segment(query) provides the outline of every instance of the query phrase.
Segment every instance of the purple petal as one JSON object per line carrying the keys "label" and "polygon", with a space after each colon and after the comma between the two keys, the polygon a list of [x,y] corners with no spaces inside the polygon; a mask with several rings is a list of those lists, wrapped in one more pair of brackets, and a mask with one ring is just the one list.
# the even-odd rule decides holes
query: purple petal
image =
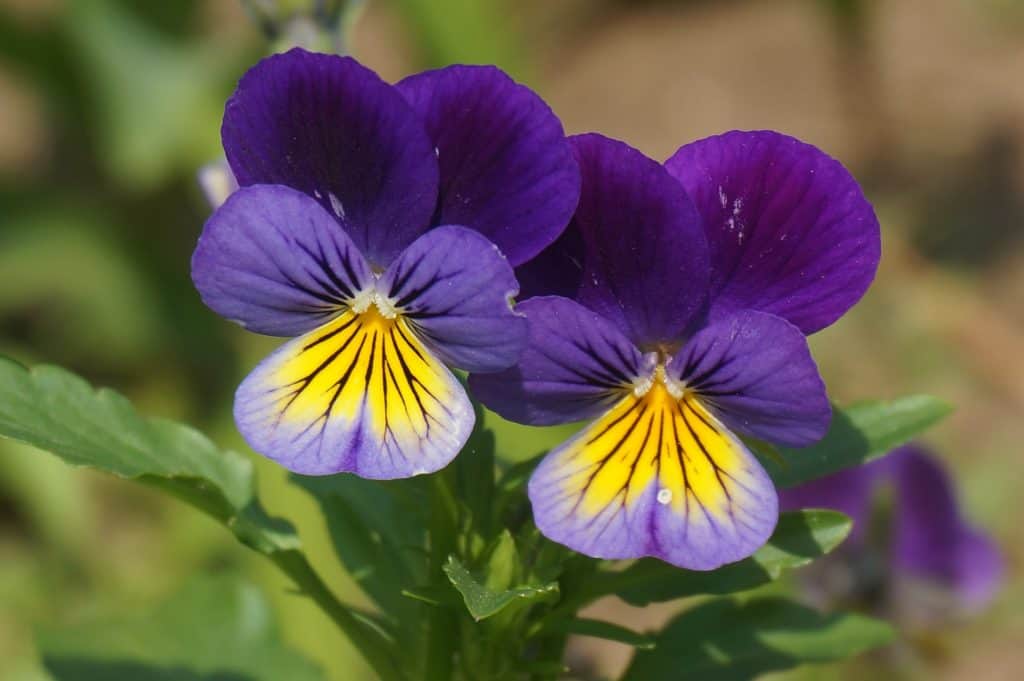
{"label": "purple petal", "polygon": [[487,406],[509,420],[532,425],[551,425],[581,420],[602,414],[642,375],[642,356],[614,325],[592,311],[573,301],[558,297],[537,297],[520,304],[516,309],[527,317],[530,338],[517,366],[495,374],[473,374],[470,378],[471,392]]}
{"label": "purple petal", "polygon": [[970,611],[977,611],[991,603],[1004,579],[1005,568],[1001,551],[991,536],[984,532],[966,525],[962,527],[954,553],[953,583],[955,592],[964,608]]}
{"label": "purple petal", "polygon": [[666,162],[667,169],[681,182],[699,210],[706,228],[712,268],[710,301],[712,318],[725,316],[747,307],[782,316],[809,334],[833,323],[863,296],[874,276],[880,258],[880,236],[878,220],[854,178],[841,164],[814,147],[787,136],[770,131],[744,132],[735,131],[688,144]]}
{"label": "purple petal", "polygon": [[601,418],[545,458],[531,477],[528,491],[538,529],[549,538],[589,556],[608,559],[627,559],[652,556],[686,569],[709,570],[749,556],[769,538],[777,520],[777,498],[770,479],[753,456],[698,400],[673,397],[662,383],[657,383],[641,398],[629,393]]}
{"label": "purple petal", "polygon": [[350,309],[329,323],[282,346],[259,365],[241,384],[236,394],[234,414],[240,432],[253,449],[297,473],[314,475],[348,472],[374,479],[400,478],[436,471],[450,462],[466,442],[474,424],[474,411],[460,383],[419,341],[404,319],[383,317],[374,306],[359,314]]}
{"label": "purple petal", "polygon": [[583,253],[584,247],[582,235],[576,225],[572,224],[560,235],[557,240],[528,262],[516,268],[516,275],[520,283],[519,301],[538,296],[552,295],[578,300],[583,278]]}
{"label": "purple petal", "polygon": [[516,82],[493,66],[452,66],[405,78],[396,86],[422,118],[438,152],[440,167],[440,198],[435,223],[464,225],[482,233],[501,248],[514,266],[535,256],[564,230],[575,208],[579,193],[579,172],[558,118],[536,93]]}
{"label": "purple petal", "polygon": [[435,353],[447,363],[469,371],[489,372],[507,368],[516,362],[525,344],[527,335],[526,319],[512,310],[511,300],[519,290],[512,268],[496,246],[477,232],[458,226],[442,226],[428,232],[411,244],[392,264],[378,282],[378,290],[385,292],[391,303]]}
{"label": "purple petal", "polygon": [[774,315],[748,310],[713,323],[696,333],[666,367],[666,372],[696,392],[730,428],[775,444],[797,447],[813,444],[825,435],[831,418],[831,409],[823,382],[812,359],[805,337],[795,326]]}
{"label": "purple petal", "polygon": [[848,543],[860,543],[866,534],[871,516],[871,510],[876,481],[880,472],[884,470],[877,465],[885,461],[881,459],[867,464],[853,467],[795,487],[779,491],[780,509],[784,511],[799,510],[805,508],[820,508],[836,510],[845,514],[854,521]]}
{"label": "purple petal", "polygon": [[337,221],[316,202],[298,191],[280,185],[261,185],[241,189],[231,195],[206,223],[192,259],[192,278],[204,302],[217,313],[257,333],[280,336],[293,336],[310,331],[341,312],[360,291],[373,283],[370,268]]}
{"label": "purple petal", "polygon": [[222,129],[223,148],[240,185],[283,183],[317,199],[326,209],[344,221],[354,242],[373,264],[382,267],[426,229],[437,200],[438,170],[434,148],[417,116],[394,88],[351,58],[312,53],[297,48],[262,60],[243,77],[233,97],[227,102]]}
{"label": "purple petal", "polygon": [[920,448],[911,445],[896,450],[889,458],[896,485],[895,525],[893,533],[894,560],[897,566],[911,573],[950,585],[960,596],[966,607],[976,608],[988,602],[1001,582],[1002,564],[1000,553],[991,538],[970,526],[963,518],[956,501],[953,483],[938,461]]}
{"label": "purple petal", "polygon": [[582,174],[582,191],[572,228],[580,230],[584,247],[584,270],[579,301],[614,322],[640,347],[677,340],[705,301],[708,267],[706,243],[695,208],[676,181],[660,165],[624,143],[594,134],[571,137]]}

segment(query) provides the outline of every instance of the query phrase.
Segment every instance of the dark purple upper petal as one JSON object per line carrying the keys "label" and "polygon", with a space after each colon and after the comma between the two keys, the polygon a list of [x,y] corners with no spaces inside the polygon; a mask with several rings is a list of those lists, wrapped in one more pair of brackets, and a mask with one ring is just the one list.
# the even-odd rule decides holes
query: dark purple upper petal
{"label": "dark purple upper petal", "polygon": [[450,364],[468,371],[488,372],[503,369],[514,364],[519,357],[527,338],[527,323],[524,317],[512,310],[511,300],[519,290],[512,268],[496,246],[477,232],[459,226],[443,226],[432,230],[417,239],[398,257],[381,277],[378,288],[413,326],[438,357]]}
{"label": "dark purple upper petal", "polygon": [[570,229],[579,229],[583,244],[583,274],[579,301],[614,322],[640,347],[676,341],[704,303],[707,285],[708,261],[706,242],[696,210],[680,186],[662,166],[626,144],[594,133],[571,138],[581,170],[582,186],[579,205]]}
{"label": "dark purple upper petal", "polygon": [[553,425],[586,419],[601,413],[622,396],[622,388],[627,387],[642,374],[640,353],[616,327],[596,313],[571,300],[552,296],[533,298],[520,304],[516,309],[527,317],[530,339],[517,365],[499,373],[470,376],[470,387],[473,394],[491,409],[510,420],[531,425]]}
{"label": "dark purple upper petal", "polygon": [[831,409],[823,382],[811,355],[804,335],[792,324],[771,314],[748,310],[711,323],[695,334],[665,368],[668,375],[681,381],[700,396],[731,429],[777,444],[798,447],[814,443],[826,434],[831,417]]}
{"label": "dark purple upper petal", "polygon": [[419,118],[394,88],[351,58],[307,52],[298,48],[262,60],[241,79],[236,92],[227,103],[221,132],[226,156],[240,185],[285,184],[317,199],[326,209],[343,220],[353,241],[373,264],[382,267],[427,228],[437,199],[438,167],[434,149]]}
{"label": "dark purple upper petal", "polygon": [[204,302],[218,314],[239,323],[254,332],[278,336],[295,336],[311,330],[339,313],[359,291],[372,283],[371,269],[336,220],[311,198],[288,187],[277,185],[258,185],[237,190],[207,221],[192,259],[192,278]]}
{"label": "dark purple upper petal", "polygon": [[808,334],[832,324],[863,296],[874,276],[880,258],[880,231],[874,212],[852,175],[837,161],[810,145],[772,131],[746,132],[734,131],[683,146],[666,163],[667,168],[682,184],[702,215],[711,257],[711,318],[726,316],[739,309],[750,308],[772,313],[787,319]]}
{"label": "dark purple upper petal", "polygon": [[889,456],[889,463],[896,482],[895,519],[892,539],[895,564],[908,572],[950,585],[957,593],[967,607],[976,607],[988,602],[1001,581],[1002,561],[998,549],[990,538],[969,525],[964,519],[958,506],[952,481],[937,459],[913,445],[900,448]]}
{"label": "dark purple upper petal", "polygon": [[559,120],[539,96],[495,67],[459,65],[413,75],[396,86],[421,117],[438,152],[440,167],[440,197],[434,223],[463,225],[479,231],[500,247],[514,266],[531,259],[561,233],[571,217],[579,195],[579,172]]}
{"label": "dark purple upper petal", "polygon": [[521,286],[519,298],[522,301],[536,296],[553,295],[577,300],[583,280],[583,240],[579,229],[572,222],[557,240],[530,261],[516,268],[516,274]]}

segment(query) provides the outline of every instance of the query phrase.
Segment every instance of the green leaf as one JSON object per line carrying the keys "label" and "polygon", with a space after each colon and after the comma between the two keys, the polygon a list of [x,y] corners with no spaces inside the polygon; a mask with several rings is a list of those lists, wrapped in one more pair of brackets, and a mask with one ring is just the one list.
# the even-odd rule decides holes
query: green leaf
{"label": "green leaf", "polygon": [[453,463],[452,474],[456,495],[468,511],[472,530],[485,541],[492,539],[498,528],[494,522],[492,507],[495,497],[495,435],[483,425],[484,421],[482,410],[476,406],[476,425],[467,442]]}
{"label": "green leaf", "polygon": [[514,539],[508,530],[503,530],[487,550],[485,582],[485,587],[492,591],[502,591],[512,586],[520,573],[521,563]]}
{"label": "green leaf", "polygon": [[321,506],[336,553],[351,576],[380,608],[383,614],[400,624],[414,625],[415,604],[401,594],[400,588],[427,583],[427,574],[425,526],[428,502],[425,478],[389,481],[366,480],[350,474],[313,477],[292,475],[290,479],[310,493]]}
{"label": "green leaf", "polygon": [[501,475],[497,487],[497,491],[503,494],[520,492],[524,491],[533,472],[547,454],[547,450],[541,453],[524,460],[507,465]]}
{"label": "green leaf", "polygon": [[136,681],[140,679],[167,681],[279,681],[322,681],[325,677],[317,667],[281,642],[269,604],[259,590],[249,584],[225,577],[197,579],[186,586],[180,593],[145,616],[94,622],[66,629],[43,632],[39,638],[39,646],[45,667],[57,681]]}
{"label": "green leaf", "polygon": [[547,453],[544,453],[519,462],[504,466],[495,487],[493,505],[493,515],[498,525],[512,527],[521,526],[525,519],[529,517],[529,502],[526,489],[530,475]]}
{"label": "green leaf", "polygon": [[729,598],[704,603],[679,615],[657,636],[655,650],[637,651],[623,681],[653,681],[685,679],[699,679],[703,681],[747,681],[769,671],[785,670],[806,663],[818,663],[847,658],[887,643],[893,639],[893,630],[888,624],[862,615],[841,613],[825,615],[782,598],[764,598],[743,602]]}
{"label": "green leaf", "polygon": [[624,627],[608,622],[585,618],[574,618],[555,622],[543,628],[543,633],[555,633],[572,634],[620,642],[638,649],[654,649],[657,641],[651,636],[638,633]]}
{"label": "green leaf", "polygon": [[843,514],[829,510],[805,510],[781,514],[778,524],[769,542],[750,558],[707,572],[685,570],[651,558],[638,560],[622,571],[601,571],[587,582],[580,600],[586,602],[613,593],[636,606],[701,594],[726,594],[756,588],[777,579],[783,571],[800,567],[829,552],[843,541],[852,527],[852,521]]}
{"label": "green leaf", "polygon": [[126,398],[108,389],[94,390],[86,381],[60,368],[42,365],[30,370],[8,359],[0,358],[0,435],[52,452],[71,465],[88,467],[157,486],[185,500],[226,524],[242,542],[263,553],[298,549],[298,537],[286,522],[268,517],[255,500],[255,480],[251,461],[233,452],[219,450],[208,438],[191,428],[165,420],[142,418]]}
{"label": "green leaf", "polygon": [[494,615],[514,603],[523,605],[551,599],[557,596],[558,586],[556,582],[535,586],[525,586],[497,591],[488,588],[474,577],[458,559],[450,555],[443,569],[454,587],[461,593],[466,607],[472,616],[478,621]]}
{"label": "green leaf", "polygon": [[210,440],[197,431],[175,422],[141,417],[126,398],[108,389],[94,390],[86,381],[60,368],[42,365],[31,370],[0,356],[0,437],[7,437],[53,453],[71,465],[90,467],[128,479],[133,479],[167,491],[223,523],[244,544],[268,557],[329,615],[384,678],[396,678],[388,638],[365,617],[339,602],[316,574],[300,550],[300,543],[294,528],[286,521],[268,516],[256,499],[253,463],[235,452],[219,450]]}
{"label": "green leaf", "polygon": [[792,487],[879,458],[938,422],[951,412],[951,406],[938,399],[924,394],[900,398],[889,402],[871,402],[858,404],[845,409],[835,409],[830,428],[824,439],[812,446],[797,450],[780,448],[783,458],[781,462],[771,457],[762,457],[762,462],[778,487]]}

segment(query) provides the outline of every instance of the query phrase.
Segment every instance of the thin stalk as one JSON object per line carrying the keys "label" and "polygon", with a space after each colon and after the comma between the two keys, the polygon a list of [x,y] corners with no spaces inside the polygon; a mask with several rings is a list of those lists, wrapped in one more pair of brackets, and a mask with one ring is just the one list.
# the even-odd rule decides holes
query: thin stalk
{"label": "thin stalk", "polygon": [[[451,472],[446,470],[432,476],[432,488],[429,533],[430,545],[429,574],[432,579],[446,579],[442,569],[448,557],[455,549],[457,530],[456,525],[457,505],[453,497],[449,480]],[[454,668],[453,659],[458,640],[458,618],[453,610],[448,608],[432,608],[428,620],[426,659],[424,674],[425,681],[452,681]]]}
{"label": "thin stalk", "polygon": [[378,629],[369,621],[338,600],[301,553],[294,551],[281,551],[268,556],[285,574],[289,576],[305,595],[309,596],[331,619],[364,657],[382,681],[402,681],[405,677],[398,666],[394,647],[385,633]]}
{"label": "thin stalk", "polygon": [[555,663],[551,672],[536,672],[530,675],[531,681],[554,681],[561,676],[561,671],[553,671],[561,668],[561,661],[564,656],[565,650],[568,640],[568,634],[553,634],[542,637],[536,659]]}
{"label": "thin stalk", "polygon": [[344,604],[338,600],[311,566],[303,553],[297,550],[272,549],[245,541],[237,532],[238,511],[225,503],[223,499],[203,488],[181,483],[181,481],[144,475],[139,481],[167,492],[226,526],[244,545],[269,559],[324,611],[361,653],[382,681],[404,681],[404,677],[395,661],[394,646],[389,636],[374,623],[370,617]]}

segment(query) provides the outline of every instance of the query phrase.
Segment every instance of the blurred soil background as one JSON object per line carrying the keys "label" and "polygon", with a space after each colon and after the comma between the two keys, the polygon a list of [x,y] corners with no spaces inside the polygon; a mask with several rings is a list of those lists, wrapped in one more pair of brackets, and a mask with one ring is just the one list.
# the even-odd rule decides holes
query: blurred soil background
{"label": "blurred soil background", "polygon": [[[1021,446],[1024,424],[1024,2],[1011,0],[370,0],[352,32],[351,53],[391,81],[426,67],[454,62],[495,62],[546,97],[571,133],[595,130],[626,140],[660,160],[685,142],[729,129],[775,128],[816,144],[843,161],[863,183],[883,224],[883,262],[876,285],[853,312],[811,341],[834,399],[841,403],[927,391],[956,404],[958,411],[927,438],[956,475],[966,513],[996,536],[1007,557],[1007,582],[988,611],[916,628],[894,648],[841,666],[793,673],[787,679],[1019,680],[1024,661],[1024,539]],[[130,396],[145,413],[189,421],[226,446],[246,451],[230,420],[230,399],[236,383],[276,342],[245,334],[203,308],[189,281],[188,260],[208,210],[194,181],[197,167],[219,156],[219,115],[238,78],[269,46],[236,0],[137,3],[130,0],[0,0],[0,352],[26,363],[57,363]],[[195,572],[241,572],[261,584],[275,601],[289,641],[325,666],[338,681],[364,678],[349,646],[313,606],[290,595],[285,580],[209,520],[144,488],[62,465],[45,454],[0,441],[0,679],[46,679],[32,642],[36,626],[87,621],[95,615],[145,610]],[[361,598],[338,564],[313,500],[287,482],[283,471],[260,459],[261,482],[271,510],[295,519],[315,563],[338,591]],[[627,660],[627,649],[581,642],[571,650],[578,679],[610,678]],[[500,452],[511,459],[533,455],[566,433],[532,431],[491,420],[524,449]],[[597,605],[605,613],[641,628],[669,616],[679,605],[636,611],[612,601]]]}

